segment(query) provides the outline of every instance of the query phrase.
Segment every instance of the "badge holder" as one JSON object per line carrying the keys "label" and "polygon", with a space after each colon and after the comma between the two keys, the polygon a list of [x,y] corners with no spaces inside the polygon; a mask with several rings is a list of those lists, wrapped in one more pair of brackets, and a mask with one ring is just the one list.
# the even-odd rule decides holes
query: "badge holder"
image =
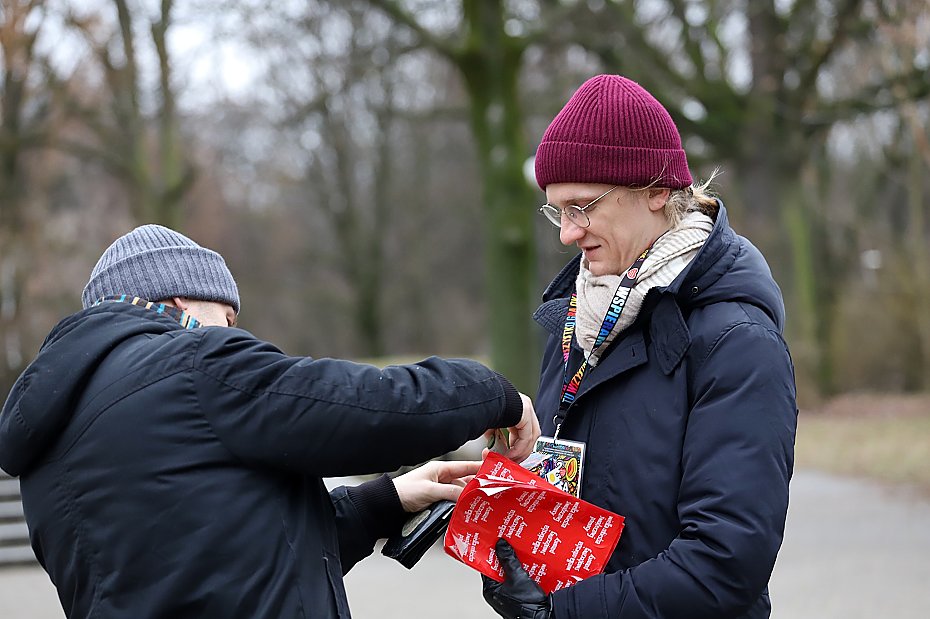
{"label": "badge holder", "polygon": [[525,468],[539,476],[558,488],[577,498],[580,498],[582,483],[582,475],[584,468],[585,443],[581,442],[542,436],[537,441],[532,455],[521,465]]}

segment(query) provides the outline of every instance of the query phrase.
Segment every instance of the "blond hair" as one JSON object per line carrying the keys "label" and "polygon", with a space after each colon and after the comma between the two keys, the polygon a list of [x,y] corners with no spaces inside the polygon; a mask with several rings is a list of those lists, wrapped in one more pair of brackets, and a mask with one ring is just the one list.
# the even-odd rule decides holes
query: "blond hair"
{"label": "blond hair", "polygon": [[664,208],[664,212],[670,224],[671,229],[675,229],[689,212],[698,211],[715,220],[719,208],[716,196],[709,189],[713,181],[720,173],[719,169],[715,169],[705,182],[682,189],[672,189]]}

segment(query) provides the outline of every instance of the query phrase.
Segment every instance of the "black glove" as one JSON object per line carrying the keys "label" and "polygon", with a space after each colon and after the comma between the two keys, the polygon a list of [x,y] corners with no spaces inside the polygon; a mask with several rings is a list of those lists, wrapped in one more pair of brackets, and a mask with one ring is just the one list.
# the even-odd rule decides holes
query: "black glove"
{"label": "black glove", "polygon": [[505,539],[499,539],[495,547],[498,559],[505,573],[505,582],[498,582],[483,575],[483,596],[492,609],[505,619],[552,619],[550,598],[526,572],[510,544]]}

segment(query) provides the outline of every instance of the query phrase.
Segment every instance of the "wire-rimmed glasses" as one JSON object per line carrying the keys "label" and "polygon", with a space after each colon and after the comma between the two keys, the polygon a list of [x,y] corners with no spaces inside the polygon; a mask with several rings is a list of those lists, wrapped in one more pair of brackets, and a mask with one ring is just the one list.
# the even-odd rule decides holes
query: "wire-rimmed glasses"
{"label": "wire-rimmed glasses", "polygon": [[586,228],[590,226],[590,219],[586,211],[607,195],[620,186],[616,185],[594,199],[583,207],[575,205],[568,205],[563,208],[547,203],[543,204],[538,211],[545,216],[554,226],[561,228],[563,216],[575,225],[582,228]]}

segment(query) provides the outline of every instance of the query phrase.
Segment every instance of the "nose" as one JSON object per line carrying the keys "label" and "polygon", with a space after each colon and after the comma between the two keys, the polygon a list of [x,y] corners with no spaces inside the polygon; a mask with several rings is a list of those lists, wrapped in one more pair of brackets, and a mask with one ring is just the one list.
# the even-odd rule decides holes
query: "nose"
{"label": "nose", "polygon": [[567,217],[563,216],[562,218],[559,237],[562,244],[567,246],[578,242],[584,235],[586,229],[579,226],[574,223]]}

